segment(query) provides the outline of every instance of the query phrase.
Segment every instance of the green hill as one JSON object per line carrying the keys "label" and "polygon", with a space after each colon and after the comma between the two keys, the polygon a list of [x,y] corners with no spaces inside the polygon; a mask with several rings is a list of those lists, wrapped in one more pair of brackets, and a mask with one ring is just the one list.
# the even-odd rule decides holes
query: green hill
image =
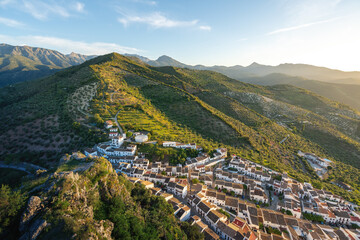
{"label": "green hill", "polygon": [[[140,184],[133,184],[124,177],[118,175],[107,160],[103,158],[97,159],[78,159],[74,156],[63,157],[63,161],[53,173],[45,173],[35,179],[25,179],[21,191],[12,191],[5,186],[0,187],[0,194],[2,202],[0,206],[0,238],[5,239],[29,239],[31,235],[41,239],[168,239],[203,239],[203,235],[195,227],[181,222],[174,217],[172,205],[166,201],[163,197],[152,195],[151,191]],[[188,235],[192,230],[194,236]]]}
{"label": "green hill", "polygon": [[268,86],[280,84],[287,84],[306,89],[337,102],[341,102],[350,106],[360,111],[360,85],[344,84],[330,83],[312,80],[305,79],[300,77],[295,77],[282,74],[274,73],[261,77],[257,77],[243,78],[239,79],[240,81],[255,84]]}
{"label": "green hill", "polygon": [[[184,142],[195,142],[208,150],[222,146],[228,148],[230,152],[262,164],[280,172],[286,171],[290,176],[302,181],[308,181],[340,194],[350,200],[360,199],[359,191],[360,117],[358,112],[345,105],[337,103],[306,90],[286,85],[264,87],[240,82],[215,72],[169,67],[152,67],[132,57],[128,58],[118,54],[109,54],[59,72],[48,78],[6,87],[0,90],[0,103],[2,114],[0,118],[1,139],[0,154],[3,158],[32,161],[36,160],[38,164],[54,166],[50,159],[56,159],[59,154],[89,146],[103,139],[104,135],[96,125],[101,126],[103,121],[113,118],[120,109],[118,120],[125,130],[132,129],[149,131],[153,140],[174,140]],[[307,163],[296,155],[299,150],[313,153],[331,160],[336,164],[324,180],[320,180]],[[356,190],[352,192],[347,192],[329,182],[339,179],[353,186]]]}
{"label": "green hill", "polygon": [[10,84],[13,84],[19,82],[26,81],[48,76],[61,69],[80,64],[89,59],[93,58],[95,56],[87,56],[73,53],[66,55],[56,51],[47,49],[25,46],[13,46],[5,44],[0,44],[0,87]]}

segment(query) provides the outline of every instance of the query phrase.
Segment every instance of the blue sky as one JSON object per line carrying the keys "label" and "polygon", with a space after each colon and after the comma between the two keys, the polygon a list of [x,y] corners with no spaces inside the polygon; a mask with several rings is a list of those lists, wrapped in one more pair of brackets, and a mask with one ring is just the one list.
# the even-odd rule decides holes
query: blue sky
{"label": "blue sky", "polygon": [[248,65],[254,62],[271,65],[283,63],[305,63],[350,71],[355,70],[360,71],[360,1],[354,0],[206,0],[112,0],[108,1],[92,0],[66,0],[0,0],[0,42],[16,45],[25,45],[49,48],[65,53],[76,52],[84,54],[104,54],[109,52],[134,53],[154,59],[164,54],[188,64],[221,65]]}

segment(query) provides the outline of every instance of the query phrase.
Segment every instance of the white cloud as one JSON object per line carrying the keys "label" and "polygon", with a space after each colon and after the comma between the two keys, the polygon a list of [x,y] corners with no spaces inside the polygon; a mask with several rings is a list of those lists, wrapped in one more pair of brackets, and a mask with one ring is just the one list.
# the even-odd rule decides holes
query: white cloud
{"label": "white cloud", "polygon": [[94,42],[90,43],[81,41],[75,41],[67,39],[54,37],[40,36],[16,36],[0,35],[0,42],[5,42],[9,44],[16,45],[25,45],[42,47],[44,48],[55,49],[63,53],[68,53],[75,52],[88,55],[102,55],[108,53],[114,52],[123,53],[141,53],[142,51],[138,49],[129,47],[122,46],[115,43],[98,42]]}
{"label": "white cloud", "polygon": [[156,1],[142,0],[130,0],[135,3],[140,3],[155,6],[153,5],[157,5],[157,2]]}
{"label": "white cloud", "polygon": [[0,6],[5,6],[14,2],[13,0],[1,0],[0,2]]}
{"label": "white cloud", "polygon": [[126,15],[125,14],[123,18],[118,18],[118,21],[124,25],[125,27],[132,23],[143,23],[155,28],[165,28],[184,27],[195,26],[198,22],[198,20],[186,21],[182,21],[172,20],[166,17],[163,14],[156,12],[146,16],[134,16]]}
{"label": "white cloud", "polygon": [[84,10],[85,4],[80,2],[76,2],[75,5],[75,9],[76,11],[81,13],[85,11]]}
{"label": "white cloud", "polygon": [[288,18],[288,22],[290,22],[295,25],[305,22],[313,22],[332,17],[336,14],[341,7],[342,0],[292,0],[290,1],[286,0],[283,5],[284,11]]}
{"label": "white cloud", "polygon": [[50,3],[45,2],[36,0],[33,0],[29,1],[24,1],[23,4],[23,10],[30,14],[35,18],[42,20],[47,19],[50,14],[59,15],[57,16],[65,17],[69,17],[70,15],[69,11],[65,7],[61,6],[54,2]]}
{"label": "white cloud", "polygon": [[0,17],[0,24],[3,24],[10,27],[19,27],[24,26],[24,24],[18,21],[11,19]]}
{"label": "white cloud", "polygon": [[211,27],[206,25],[203,25],[198,27],[200,28],[198,29],[206,31],[211,31],[212,28]]}
{"label": "white cloud", "polygon": [[62,17],[67,18],[76,14],[77,13],[83,13],[85,12],[84,8],[85,4],[80,2],[74,1],[64,1],[46,0],[48,1],[42,0],[0,0],[0,7],[6,8],[12,8],[15,10],[19,10],[25,12],[29,14],[35,18],[41,20],[45,20],[52,16],[58,16]]}
{"label": "white cloud", "polygon": [[278,29],[271,32],[267,33],[267,35],[272,35],[285,32],[292,31],[304,28],[311,27],[311,26],[326,23],[331,22],[340,18],[334,18],[332,19],[331,19],[320,21],[304,24],[299,25],[285,28]]}

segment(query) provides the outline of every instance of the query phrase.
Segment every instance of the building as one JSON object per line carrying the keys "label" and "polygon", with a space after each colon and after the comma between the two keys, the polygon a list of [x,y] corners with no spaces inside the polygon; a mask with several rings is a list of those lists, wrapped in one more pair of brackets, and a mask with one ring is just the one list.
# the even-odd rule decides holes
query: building
{"label": "building", "polygon": [[135,136],[135,140],[136,142],[141,143],[148,141],[149,137],[148,139],[148,135],[143,134],[139,134]]}
{"label": "building", "polygon": [[104,124],[105,128],[109,129],[113,127],[113,122],[111,120],[107,120]]}
{"label": "building", "polygon": [[97,151],[91,148],[86,148],[84,152],[87,157],[93,157],[97,156]]}

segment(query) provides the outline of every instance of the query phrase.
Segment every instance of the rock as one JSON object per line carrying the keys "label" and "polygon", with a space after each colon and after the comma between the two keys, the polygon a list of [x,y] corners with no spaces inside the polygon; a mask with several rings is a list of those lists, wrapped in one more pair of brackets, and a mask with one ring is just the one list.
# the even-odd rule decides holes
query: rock
{"label": "rock", "polygon": [[29,224],[29,223],[33,218],[39,211],[42,208],[41,203],[41,199],[37,196],[31,196],[28,202],[26,210],[23,213],[20,221],[20,225],[19,229],[21,232],[25,231]]}
{"label": "rock", "polygon": [[37,238],[44,228],[48,226],[48,224],[46,220],[42,219],[37,219],[31,226],[29,229],[29,231],[25,232],[20,238],[19,240],[34,240]]}
{"label": "rock", "polygon": [[[111,234],[114,227],[114,225],[111,221],[107,220],[102,220],[99,222],[94,224],[95,230],[97,234],[91,233],[89,239],[93,240],[102,239],[112,239]],[[101,237],[98,237],[99,236]]]}

